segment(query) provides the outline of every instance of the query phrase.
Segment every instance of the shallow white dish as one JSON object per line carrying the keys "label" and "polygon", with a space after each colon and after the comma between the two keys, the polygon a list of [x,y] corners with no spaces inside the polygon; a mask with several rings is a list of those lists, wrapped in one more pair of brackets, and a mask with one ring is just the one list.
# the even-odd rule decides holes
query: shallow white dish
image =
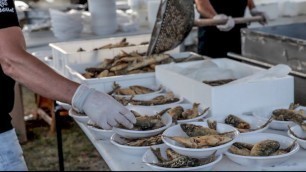
{"label": "shallow white dish", "polygon": [[[178,124],[192,122],[196,122],[206,117],[210,112],[209,108],[205,113],[192,119],[181,120],[177,120],[177,122]],[[169,108],[173,108],[179,106],[183,107],[184,110],[191,109],[193,108],[193,104],[173,104],[175,105],[170,105],[166,107]],[[199,114],[203,113],[204,109],[201,105],[200,103],[199,108],[198,114],[199,112]],[[157,108],[158,110],[162,110],[164,108]]]}
{"label": "shallow white dish", "polygon": [[[132,99],[135,100],[142,100],[144,101],[151,100],[156,97],[160,96],[164,96],[168,93],[157,93],[159,94],[143,95],[136,96]],[[184,98],[183,97],[179,97],[175,96],[180,99],[176,102],[166,104],[158,105],[150,106],[138,105],[134,105],[130,104],[127,106],[136,106],[151,107],[156,107],[161,108],[168,107],[175,104],[178,104],[184,101]]]}
{"label": "shallow white dish", "polygon": [[[168,113],[164,113],[162,116],[162,122],[163,122],[165,126],[162,127],[157,129],[144,131],[137,131],[125,129],[121,128],[113,127],[113,131],[121,136],[125,137],[126,138],[140,138],[153,136],[163,132],[166,129],[171,126],[172,122],[172,118]],[[153,116],[156,115],[155,111],[154,110],[149,108],[150,109],[140,108],[138,110],[136,106],[132,106],[134,107],[126,107],[130,110],[133,110],[137,112],[141,115]]]}
{"label": "shallow white dish", "polygon": [[[260,118],[267,120],[272,116],[272,112],[277,109],[285,109],[289,108],[289,105],[285,105],[281,106],[276,106],[263,108],[255,110],[252,113],[255,117]],[[294,122],[290,121],[282,121],[272,120],[272,121],[269,126],[270,126],[271,129],[287,131],[288,129],[288,125],[290,126],[294,125]]]}
{"label": "shallow white dish", "polygon": [[[107,130],[96,128],[98,127],[91,126],[87,124],[88,129],[90,130],[96,140],[109,140],[114,133],[115,132],[111,130]],[[93,122],[89,120],[88,123],[92,123]]]}
{"label": "shallow white dish", "polygon": [[[220,123],[217,123],[217,131],[220,133],[235,131],[233,140],[225,144],[219,146],[208,148],[201,148],[197,149],[193,148],[187,148],[184,146],[175,141],[165,137],[162,137],[164,143],[170,147],[175,151],[180,154],[191,157],[196,158],[204,158],[210,155],[215,151],[217,151],[215,155],[219,155],[223,153],[228,150],[231,145],[235,142],[239,135],[239,131],[235,128],[229,125],[224,124]],[[163,136],[173,136],[188,137],[186,133],[181,129],[180,125],[176,125],[169,128],[165,131],[164,130]],[[205,122],[192,122],[187,124],[192,124],[200,126],[208,127],[207,123]]]}
{"label": "shallow white dish", "polygon": [[[150,164],[153,163],[157,163],[158,161],[157,159],[150,149],[146,151],[142,158],[143,162],[144,162],[151,168],[156,171],[208,171],[212,169],[216,164],[222,160],[223,155],[221,154],[216,156],[216,157],[215,161],[205,165],[195,167],[183,168],[165,168]],[[160,148],[161,150],[162,157],[166,158],[167,157],[165,152],[167,148],[169,148],[168,146],[164,145],[160,145],[153,148]]]}
{"label": "shallow white dish", "polygon": [[150,146],[132,146],[124,145],[125,141],[126,142],[121,136],[117,134],[113,134],[110,139],[110,142],[124,152],[131,155],[142,155],[151,147],[155,148],[154,147],[158,145]]}
{"label": "shallow white dish", "polygon": [[[302,130],[302,129],[299,125],[295,125],[295,126],[290,127],[291,129],[295,134],[296,135],[303,138],[306,138],[306,132]],[[292,135],[289,131],[289,129],[287,133],[292,139],[296,139],[299,145],[304,149],[306,149],[306,140],[300,139]]]}
{"label": "shallow white dish", "polygon": [[[268,119],[266,120],[262,118],[257,118],[253,116],[243,115],[234,115],[236,116],[250,124],[251,129],[255,129],[260,127],[265,124],[268,120]],[[226,116],[215,116],[211,117],[204,121],[210,120],[214,120],[218,122],[218,123],[222,123],[225,124],[225,119],[228,117]],[[240,135],[246,135],[251,134],[260,133],[268,129],[269,127],[269,125],[266,126],[266,127],[253,131],[242,133],[240,131]]]}
{"label": "shallow white dish", "polygon": [[76,121],[81,122],[79,123],[87,124],[88,120],[89,122],[89,117],[87,115],[83,115],[77,112],[72,109],[70,109],[69,112],[69,116],[73,117]]}
{"label": "shallow white dish", "polygon": [[[297,153],[299,149],[299,145],[296,143],[293,149],[288,153],[283,155],[271,156],[264,157],[250,156],[243,156],[234,154],[229,152],[229,151],[225,152],[225,154],[230,160],[243,166],[272,166],[280,164],[285,161],[289,159],[296,153]],[[281,146],[280,148],[285,148],[292,144],[294,140],[288,137],[280,135],[268,133],[256,133],[258,134],[250,135],[244,135],[238,138],[236,142],[243,142],[253,144],[257,143],[261,141],[269,139],[270,140],[274,140],[279,142]]]}

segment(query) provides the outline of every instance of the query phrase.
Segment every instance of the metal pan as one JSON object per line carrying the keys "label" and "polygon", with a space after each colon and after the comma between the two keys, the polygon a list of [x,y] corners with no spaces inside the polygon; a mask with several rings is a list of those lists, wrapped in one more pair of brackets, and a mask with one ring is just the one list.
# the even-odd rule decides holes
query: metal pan
{"label": "metal pan", "polygon": [[[207,26],[215,26],[220,24],[224,24],[228,21],[226,20],[202,19],[198,20],[194,20],[194,1],[190,0],[161,0],[161,1],[157,15],[157,19],[152,33],[150,43],[148,48],[147,55],[158,54],[172,49],[176,47],[182,43],[189,34],[194,26],[200,27]],[[263,21],[265,18],[257,16],[259,17],[241,18],[234,18],[236,24],[256,22]]]}

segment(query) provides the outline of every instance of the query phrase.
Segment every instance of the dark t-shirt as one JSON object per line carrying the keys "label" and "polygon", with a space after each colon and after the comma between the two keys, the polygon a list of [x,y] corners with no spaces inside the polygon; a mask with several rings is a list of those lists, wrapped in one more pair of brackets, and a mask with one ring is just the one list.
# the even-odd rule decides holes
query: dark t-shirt
{"label": "dark t-shirt", "polygon": [[[248,26],[245,24],[240,24],[235,26],[231,31],[225,32],[221,31],[214,26],[206,27],[199,27],[198,40],[199,44],[198,45],[198,53],[204,55],[209,56],[214,58],[219,57],[226,57],[227,52],[233,52],[241,55],[241,37],[240,33],[240,29]],[[218,14],[224,14],[228,16],[235,18],[244,16],[245,10],[247,6],[247,0],[210,0],[210,2]]]}
{"label": "dark t-shirt", "polygon": [[[2,67],[0,67],[0,133],[7,131],[11,129],[12,129],[10,113],[13,107],[14,101],[14,80],[4,74],[2,70]],[[14,26],[19,26],[19,24],[13,0],[0,0],[0,29],[6,28]]]}

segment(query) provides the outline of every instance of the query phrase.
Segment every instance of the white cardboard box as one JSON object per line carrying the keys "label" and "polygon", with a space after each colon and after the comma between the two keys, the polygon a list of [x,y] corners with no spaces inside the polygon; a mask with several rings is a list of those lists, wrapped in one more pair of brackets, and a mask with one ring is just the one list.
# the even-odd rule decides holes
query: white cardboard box
{"label": "white cardboard box", "polygon": [[[138,45],[141,43],[150,41],[150,35],[139,35],[135,36],[121,37],[111,38],[107,38],[91,40],[77,41],[66,42],[56,43],[52,43],[49,45],[52,49],[53,61],[53,65],[55,69],[59,71],[62,75],[66,76],[65,65],[81,63],[85,58],[85,61],[89,59],[95,58],[99,58],[99,56],[106,56],[106,58],[111,58],[111,56],[122,50],[128,49],[139,50],[137,49],[143,50],[143,49],[147,50],[148,45]],[[99,50],[96,51],[92,50],[108,44],[112,44],[120,42],[125,37],[130,44],[135,44],[136,46],[125,47]],[[77,51],[80,47],[81,48],[87,51],[77,52]]]}
{"label": "white cardboard box", "polygon": [[[221,86],[213,87],[175,72],[169,69],[171,65],[161,65],[156,67],[156,81],[168,88],[178,95],[183,97],[191,102],[198,102],[211,108],[211,115],[225,116],[230,114],[228,113],[239,114],[248,113],[255,109],[262,107],[284,104],[289,104],[294,101],[294,82],[293,77],[289,76],[271,80],[265,80],[253,82],[236,84],[228,84]],[[228,59],[214,59],[213,62],[220,63],[221,67],[237,70],[243,70],[248,69],[249,72],[262,71],[263,69]],[[176,64],[181,67],[187,67],[199,63],[204,63],[202,62],[189,62],[191,63]]]}
{"label": "white cardboard box", "polygon": [[[98,56],[98,58],[86,58],[86,61],[84,60],[74,64],[66,65],[67,77],[71,80],[75,81],[76,82],[85,84],[93,88],[97,88],[99,90],[104,92],[108,92],[111,91],[112,86],[113,82],[117,82],[121,85],[124,86],[128,86],[137,84],[145,86],[149,86],[152,84],[156,84],[155,79],[155,73],[146,73],[138,74],[124,75],[102,78],[98,78],[86,79],[83,75],[82,77],[82,73],[84,73],[86,68],[99,65],[105,58],[110,57],[108,56]],[[201,57],[200,55],[190,52],[185,52],[183,53],[169,53],[172,57],[177,59],[181,58],[194,57]],[[133,51],[133,48],[126,48],[125,51],[129,53],[129,52]],[[119,53],[118,51],[115,52]],[[110,53],[110,51],[107,52]]]}

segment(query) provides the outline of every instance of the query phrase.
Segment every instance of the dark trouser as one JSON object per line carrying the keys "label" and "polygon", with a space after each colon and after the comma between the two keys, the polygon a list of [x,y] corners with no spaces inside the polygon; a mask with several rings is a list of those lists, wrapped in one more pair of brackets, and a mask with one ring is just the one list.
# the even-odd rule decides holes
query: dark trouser
{"label": "dark trouser", "polygon": [[213,29],[199,28],[198,35],[198,52],[199,54],[208,56],[214,58],[226,57],[228,52],[232,52],[234,53],[241,54],[241,36],[240,29],[244,27],[238,26],[240,27],[235,27],[235,28],[228,32],[224,32],[220,31],[217,29]]}

